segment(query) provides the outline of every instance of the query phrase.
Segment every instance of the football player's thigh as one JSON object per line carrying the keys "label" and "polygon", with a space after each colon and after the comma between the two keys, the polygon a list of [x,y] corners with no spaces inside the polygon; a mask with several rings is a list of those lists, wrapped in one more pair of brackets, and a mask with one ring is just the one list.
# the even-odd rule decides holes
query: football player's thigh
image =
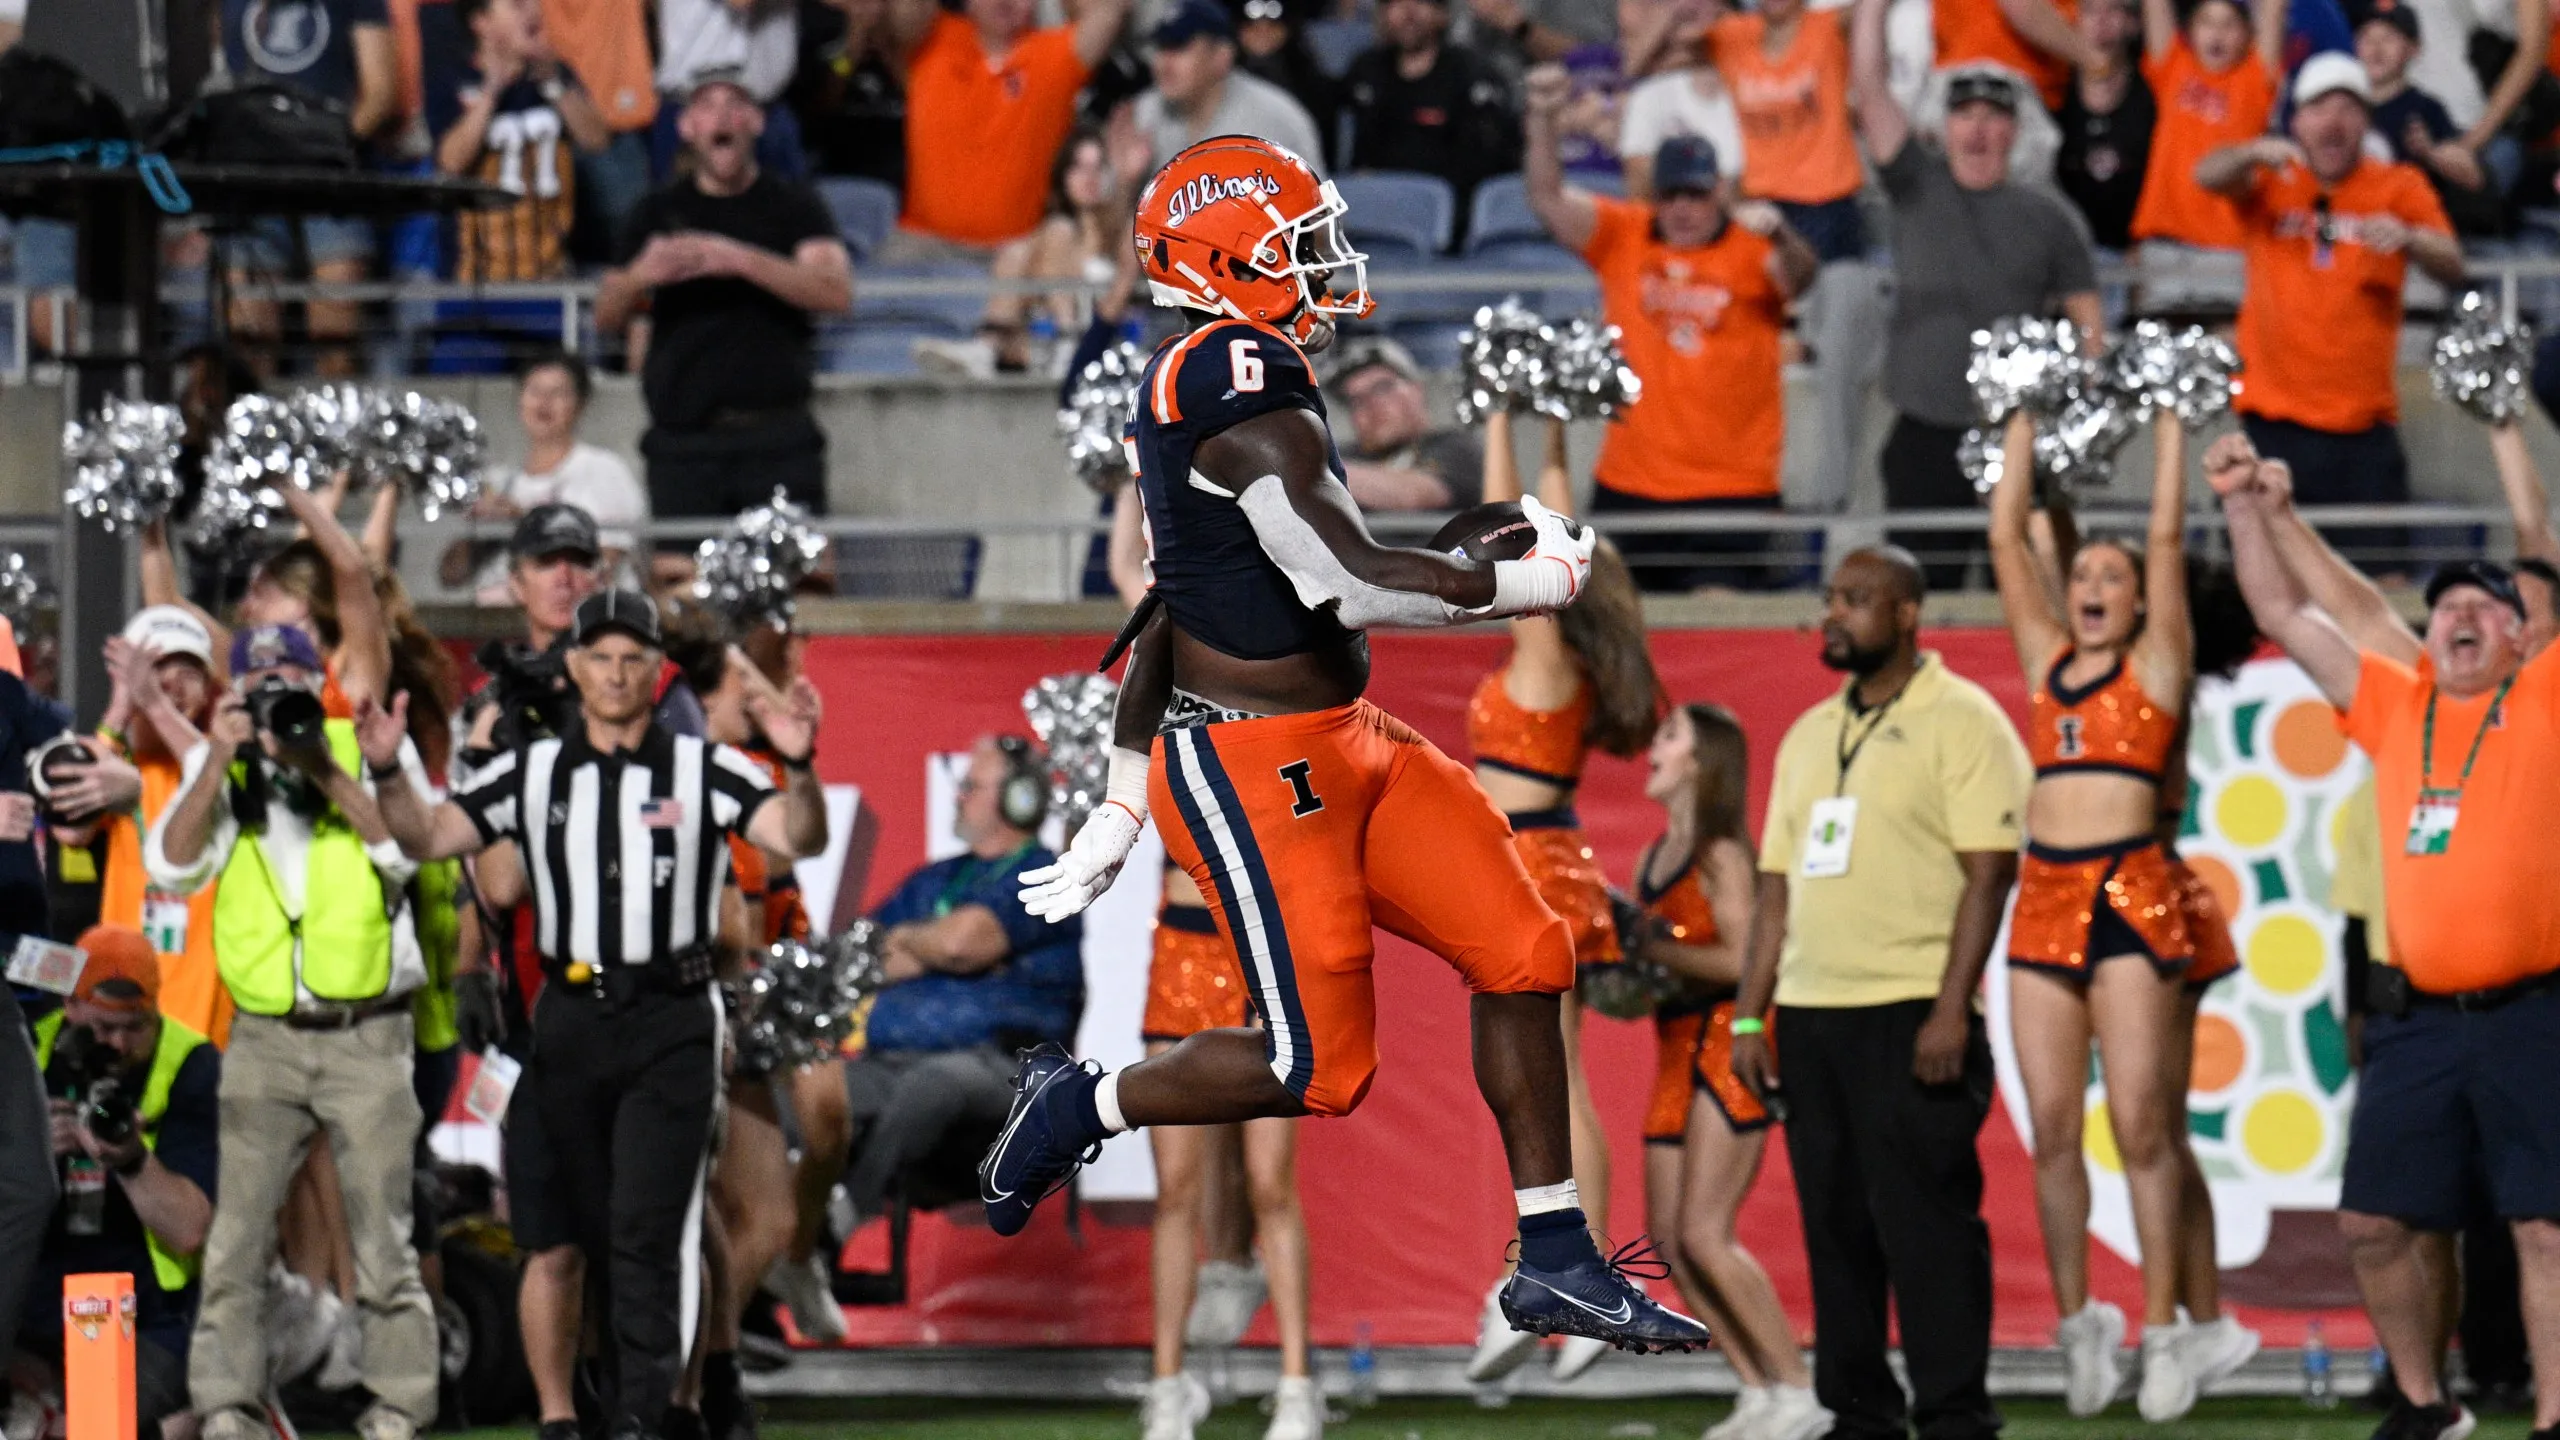
{"label": "football player's thigh", "polygon": [[1355,760],[1332,749],[1325,734],[1257,733],[1253,721],[1176,732],[1166,740],[1166,787],[1199,865],[1195,875],[1213,898],[1244,970],[1248,992],[1264,1021],[1273,1071],[1315,1114],[1343,1114],[1364,1094],[1377,1062],[1370,964],[1375,950],[1361,875],[1362,812],[1373,785],[1364,781]]}
{"label": "football player's thigh", "polygon": [[1482,993],[1561,993],[1573,985],[1574,963],[1570,930],[1539,897],[1514,846],[1508,825],[1464,768],[1424,741],[1409,742],[1372,811],[1365,840],[1366,870],[1371,904],[1379,925],[1438,954],[1458,969],[1471,991]]}

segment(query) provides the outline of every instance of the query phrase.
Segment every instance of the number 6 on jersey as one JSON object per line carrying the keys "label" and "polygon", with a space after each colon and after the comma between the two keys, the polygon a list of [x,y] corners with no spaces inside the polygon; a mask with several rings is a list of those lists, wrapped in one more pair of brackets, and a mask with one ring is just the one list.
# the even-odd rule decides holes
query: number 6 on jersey
{"label": "number 6 on jersey", "polygon": [[1238,394],[1260,392],[1264,387],[1264,362],[1259,355],[1259,342],[1253,339],[1235,339],[1228,346],[1233,387]]}

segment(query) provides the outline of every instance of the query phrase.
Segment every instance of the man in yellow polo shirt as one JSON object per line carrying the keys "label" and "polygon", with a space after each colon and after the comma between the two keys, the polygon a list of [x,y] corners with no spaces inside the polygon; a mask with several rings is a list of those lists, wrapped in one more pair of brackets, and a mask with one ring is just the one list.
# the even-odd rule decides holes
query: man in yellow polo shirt
{"label": "man in yellow polo shirt", "polygon": [[[2012,724],[1987,693],[1915,645],[1926,582],[1909,552],[1887,545],[1847,555],[1827,587],[1821,661],[1851,681],[1794,723],[1780,747],[1761,848],[1758,896],[1736,1011],[1733,1069],[1760,1094],[1783,1105],[1816,1309],[1816,1392],[1846,1435],[1904,1434],[1911,1425],[1931,1440],[1991,1440],[2001,1423],[1986,1391],[1993,1293],[1976,1136],[1990,1109],[1993,1063],[1974,999],[2014,876],[2032,768]],[[1887,1293],[1897,1307],[1911,1382],[1910,1402],[1887,1364]],[[1765,1031],[1774,997],[1776,1044]]]}

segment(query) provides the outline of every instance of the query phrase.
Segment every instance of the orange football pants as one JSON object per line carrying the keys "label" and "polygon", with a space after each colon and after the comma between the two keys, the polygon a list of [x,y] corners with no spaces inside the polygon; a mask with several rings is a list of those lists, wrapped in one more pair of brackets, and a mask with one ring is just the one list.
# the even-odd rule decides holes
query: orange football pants
{"label": "orange football pants", "polygon": [[1316,1115],[1345,1115],[1361,1101],[1377,1070],[1373,924],[1449,961],[1473,993],[1563,993],[1575,983],[1574,952],[1568,928],[1539,897],[1513,844],[1510,827],[1465,770],[1403,724],[1364,700],[1328,710],[1183,728],[1157,738],[1149,797],[1169,854],[1197,882],[1244,967],[1248,997],[1264,1020],[1265,1054],[1276,1077]]}

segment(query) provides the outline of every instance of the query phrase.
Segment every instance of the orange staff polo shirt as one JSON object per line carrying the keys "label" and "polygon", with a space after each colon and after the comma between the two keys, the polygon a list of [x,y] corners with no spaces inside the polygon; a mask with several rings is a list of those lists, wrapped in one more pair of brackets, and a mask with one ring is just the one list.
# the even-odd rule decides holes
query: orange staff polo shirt
{"label": "orange staff polo shirt", "polygon": [[910,63],[907,82],[908,182],[903,227],[960,243],[993,246],[1035,230],[1047,202],[1049,168],[1075,123],[1075,100],[1090,71],[1076,51],[1073,28],[1064,26],[1027,33],[1000,58],[987,55],[974,24],[948,13],[938,17]]}

